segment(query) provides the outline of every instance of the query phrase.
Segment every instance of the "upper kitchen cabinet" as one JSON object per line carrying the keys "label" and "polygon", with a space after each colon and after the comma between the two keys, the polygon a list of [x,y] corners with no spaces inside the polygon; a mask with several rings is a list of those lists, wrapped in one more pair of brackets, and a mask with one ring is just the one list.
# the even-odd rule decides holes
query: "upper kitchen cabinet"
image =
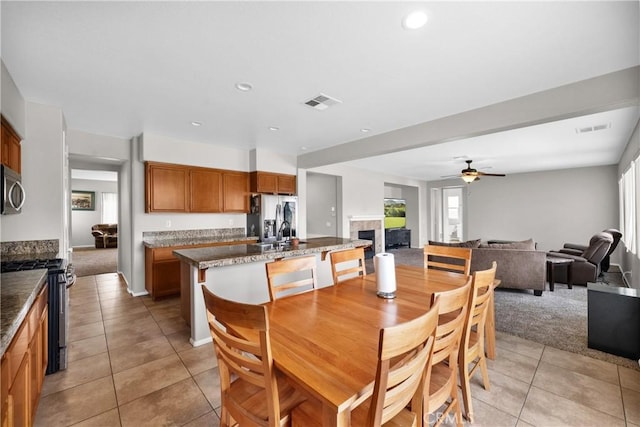
{"label": "upper kitchen cabinet", "polygon": [[145,197],[146,195],[145,212],[189,212],[189,170],[187,166],[159,163],[145,162],[146,186]]}
{"label": "upper kitchen cabinet", "polygon": [[249,175],[245,172],[237,172],[225,171],[223,175],[223,201],[224,212],[249,213],[249,199],[248,195],[249,183]]}
{"label": "upper kitchen cabinet", "polygon": [[2,115],[1,120],[2,133],[1,134],[1,141],[0,162],[9,168],[20,174],[21,172],[21,139],[8,121]]}
{"label": "upper kitchen cabinet", "polygon": [[145,162],[146,178],[146,195],[145,212],[219,213],[223,212],[248,213],[248,198],[249,176],[247,172],[223,170],[162,163]]}
{"label": "upper kitchen cabinet", "polygon": [[296,176],[294,175],[281,174],[268,172],[256,171],[250,173],[250,191],[258,193],[278,194],[295,195],[296,193]]}
{"label": "upper kitchen cabinet", "polygon": [[203,168],[190,169],[190,211],[203,213],[222,212],[222,171]]}

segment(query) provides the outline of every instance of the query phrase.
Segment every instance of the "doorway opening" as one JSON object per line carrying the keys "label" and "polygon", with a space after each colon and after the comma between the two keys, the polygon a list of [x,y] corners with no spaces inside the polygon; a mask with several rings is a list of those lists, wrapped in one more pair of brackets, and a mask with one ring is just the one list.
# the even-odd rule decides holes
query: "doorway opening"
{"label": "doorway opening", "polygon": [[[118,248],[118,171],[101,170],[71,165],[71,188],[72,200],[70,224],[70,241],[72,250],[70,257],[78,277],[117,272]],[[75,198],[84,202],[79,204]]]}
{"label": "doorway opening", "polygon": [[464,213],[464,187],[445,187],[443,188],[433,188],[431,191],[431,235],[433,240],[448,243],[453,243],[463,241],[465,236]]}

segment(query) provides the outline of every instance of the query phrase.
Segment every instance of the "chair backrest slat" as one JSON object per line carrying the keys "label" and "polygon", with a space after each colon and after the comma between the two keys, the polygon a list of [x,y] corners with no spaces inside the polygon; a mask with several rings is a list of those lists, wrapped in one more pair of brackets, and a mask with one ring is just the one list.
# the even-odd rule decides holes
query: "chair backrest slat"
{"label": "chair backrest slat", "polygon": [[340,251],[331,252],[330,257],[333,280],[334,284],[351,277],[355,277],[360,275],[365,276],[366,274],[364,248],[354,248]]}
{"label": "chair backrest slat", "polygon": [[470,248],[466,248],[449,246],[431,245],[428,244],[424,246],[424,268],[429,268],[460,273],[466,275],[470,275],[470,269],[472,252]]}
{"label": "chair backrest slat", "polygon": [[309,256],[290,258],[285,258],[271,262],[265,264],[270,300],[272,301],[282,296],[281,294],[296,288],[301,288],[313,289],[317,288],[316,256],[313,255]]}

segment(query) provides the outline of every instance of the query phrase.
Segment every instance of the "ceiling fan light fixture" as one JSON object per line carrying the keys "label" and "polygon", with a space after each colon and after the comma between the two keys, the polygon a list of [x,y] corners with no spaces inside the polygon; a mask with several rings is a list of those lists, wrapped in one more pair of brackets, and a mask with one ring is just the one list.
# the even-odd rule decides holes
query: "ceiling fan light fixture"
{"label": "ceiling fan light fixture", "polygon": [[461,177],[464,182],[468,184],[469,184],[476,180],[477,178],[477,176],[473,175],[462,175]]}

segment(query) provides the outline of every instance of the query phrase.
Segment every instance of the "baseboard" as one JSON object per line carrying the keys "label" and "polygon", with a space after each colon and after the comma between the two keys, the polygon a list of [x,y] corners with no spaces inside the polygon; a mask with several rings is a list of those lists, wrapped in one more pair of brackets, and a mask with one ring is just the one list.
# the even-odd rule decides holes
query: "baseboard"
{"label": "baseboard", "polygon": [[194,341],[191,337],[190,340],[189,340],[193,347],[197,347],[212,342],[212,338],[210,337],[205,338],[200,340],[196,340]]}
{"label": "baseboard", "polygon": [[[616,273],[620,273],[622,272],[622,268],[621,268],[620,264],[614,263],[610,263],[610,267],[609,272]],[[615,268],[615,271],[612,271],[612,267]]]}

